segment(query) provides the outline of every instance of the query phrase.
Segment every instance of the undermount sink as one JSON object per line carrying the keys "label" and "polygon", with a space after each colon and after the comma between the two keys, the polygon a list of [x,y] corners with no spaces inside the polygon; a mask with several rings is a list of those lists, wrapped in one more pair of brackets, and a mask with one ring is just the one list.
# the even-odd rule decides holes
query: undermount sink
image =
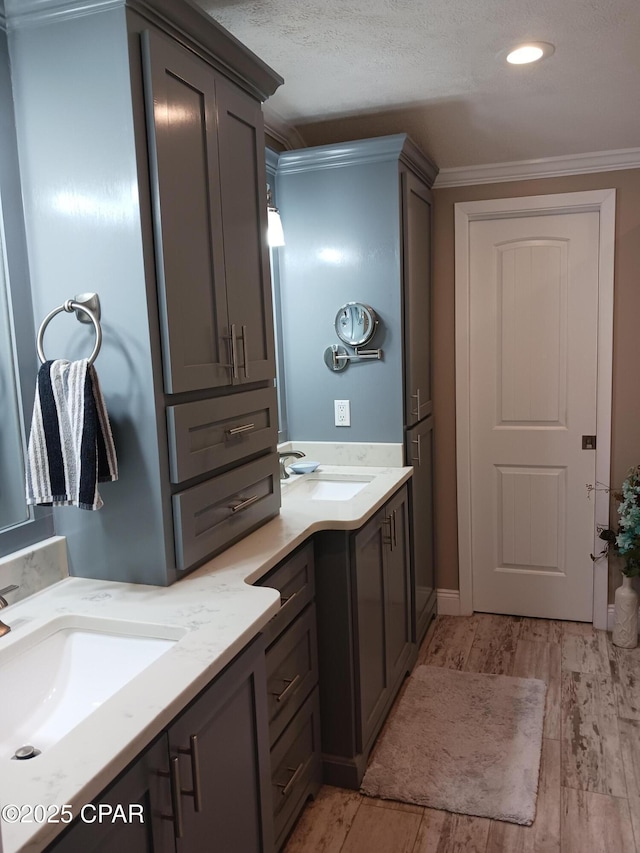
{"label": "undermount sink", "polygon": [[0,646],[0,681],[3,699],[0,703],[0,759],[9,759],[25,744],[32,745],[41,752],[51,747],[131,680],[174,646],[185,632],[181,628],[75,615],[57,617],[4,649]]}
{"label": "undermount sink", "polygon": [[314,473],[301,475],[295,486],[296,497],[325,501],[344,501],[352,499],[373,480],[373,476],[365,475],[334,474],[324,473]]}

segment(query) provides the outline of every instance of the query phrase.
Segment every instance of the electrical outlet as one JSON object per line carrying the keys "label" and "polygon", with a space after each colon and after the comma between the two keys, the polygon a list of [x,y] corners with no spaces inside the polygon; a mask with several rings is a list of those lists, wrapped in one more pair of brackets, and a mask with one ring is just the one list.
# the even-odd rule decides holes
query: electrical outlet
{"label": "electrical outlet", "polygon": [[344,427],[350,427],[350,400],[334,400],[335,426]]}

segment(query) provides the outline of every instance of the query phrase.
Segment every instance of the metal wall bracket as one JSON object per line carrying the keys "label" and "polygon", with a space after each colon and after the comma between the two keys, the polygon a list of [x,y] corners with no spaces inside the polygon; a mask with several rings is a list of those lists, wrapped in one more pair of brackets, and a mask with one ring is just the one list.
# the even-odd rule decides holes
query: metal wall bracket
{"label": "metal wall bracket", "polygon": [[360,349],[356,346],[353,353],[349,353],[345,347],[340,345],[331,345],[324,350],[324,360],[327,367],[333,371],[340,371],[346,368],[350,361],[371,360],[381,360],[383,356],[383,352],[381,349],[371,350]]}

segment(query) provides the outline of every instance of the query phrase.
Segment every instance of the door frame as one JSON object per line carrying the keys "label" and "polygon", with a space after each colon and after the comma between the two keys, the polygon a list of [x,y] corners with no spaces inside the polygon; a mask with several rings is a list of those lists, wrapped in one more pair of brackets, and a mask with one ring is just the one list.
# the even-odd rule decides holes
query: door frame
{"label": "door frame", "polygon": [[[456,444],[460,614],[467,615],[473,613],[473,571],[471,525],[470,380],[470,267],[469,262],[471,221],[565,213],[598,212],[600,217],[596,424],[597,428],[596,481],[608,485],[610,481],[613,345],[613,288],[614,278],[616,189],[599,190],[455,203],[455,308]],[[594,564],[593,625],[599,629],[607,629],[608,593],[608,560],[604,558]],[[597,534],[599,528],[609,526],[609,495],[604,491],[595,491],[595,521],[593,554],[603,549]]]}

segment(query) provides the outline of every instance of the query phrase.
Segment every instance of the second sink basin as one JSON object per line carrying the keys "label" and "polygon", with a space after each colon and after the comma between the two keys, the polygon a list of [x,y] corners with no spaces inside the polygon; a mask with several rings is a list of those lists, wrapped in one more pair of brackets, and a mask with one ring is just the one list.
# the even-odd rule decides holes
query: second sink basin
{"label": "second sink basin", "polygon": [[296,497],[304,497],[311,500],[344,501],[351,499],[373,480],[373,476],[369,475],[314,473],[301,476],[299,482],[295,484]]}
{"label": "second sink basin", "polygon": [[172,647],[185,631],[171,626],[156,626],[123,621],[70,615],[56,618],[4,649],[0,646],[0,682],[4,699],[0,704],[0,759],[10,759],[19,747],[29,743],[40,751],[47,750],[137,675]]}

